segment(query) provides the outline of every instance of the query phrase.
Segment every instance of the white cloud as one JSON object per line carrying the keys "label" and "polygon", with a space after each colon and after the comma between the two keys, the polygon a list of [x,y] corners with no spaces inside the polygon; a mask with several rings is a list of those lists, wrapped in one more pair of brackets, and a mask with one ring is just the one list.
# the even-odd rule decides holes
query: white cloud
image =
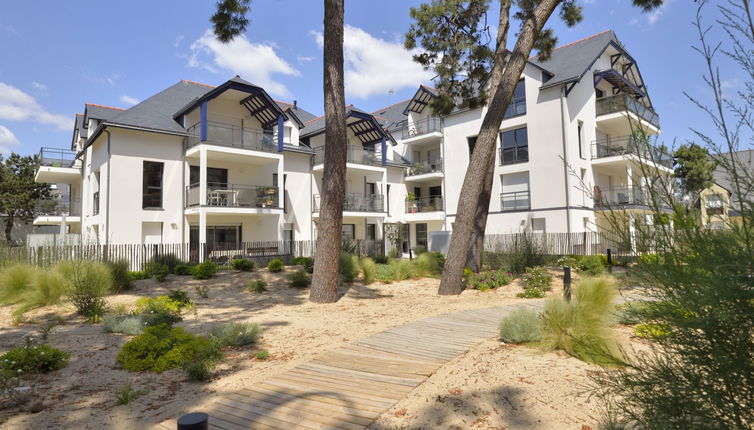
{"label": "white cloud", "polygon": [[[423,70],[421,66],[412,59],[413,52],[407,51],[399,40],[392,42],[376,37],[357,27],[346,25],[344,30],[344,54],[345,68],[344,75],[347,96],[364,99],[374,94],[387,94],[391,91],[397,91],[403,88],[417,86],[421,83],[429,81],[433,76],[431,72]],[[322,48],[324,40],[321,32],[311,31],[310,35],[314,37],[317,44]]]}
{"label": "white cloud", "polygon": [[141,101],[138,99],[124,94],[118,99],[122,102],[128,105],[134,105],[139,103]]}
{"label": "white cloud", "polygon": [[184,35],[181,35],[177,36],[173,44],[174,48],[178,48],[181,43],[185,37]]}
{"label": "white cloud", "polygon": [[298,57],[297,55],[297,61],[299,65],[303,65],[312,61],[313,61],[313,57],[307,56],[303,56],[299,55]]}
{"label": "white cloud", "polygon": [[16,137],[6,126],[0,125],[0,154],[7,154],[11,152],[11,147],[19,145],[20,143]]}
{"label": "white cloud", "polygon": [[45,85],[35,81],[32,81],[31,85],[36,89],[41,92],[46,92],[48,88]]}
{"label": "white cloud", "polygon": [[286,98],[290,93],[285,85],[275,79],[272,75],[301,76],[300,72],[294,68],[287,62],[276,54],[274,44],[269,42],[259,43],[253,43],[241,35],[228,44],[223,44],[216,39],[211,31],[207,30],[199,39],[192,43],[190,47],[191,53],[188,59],[188,66],[202,68],[213,73],[222,74],[237,74],[248,81],[260,86],[269,92]]}
{"label": "white cloud", "polygon": [[18,33],[16,29],[12,24],[7,24],[9,25],[4,25],[2,28],[4,31],[15,34],[19,34]]}
{"label": "white cloud", "polygon": [[65,115],[50,113],[36,101],[34,97],[10,85],[0,82],[0,119],[16,121],[32,120],[41,123],[54,125],[61,130],[69,130],[71,126],[71,121],[69,117]]}
{"label": "white cloud", "polygon": [[662,3],[662,5],[647,14],[647,22],[651,25],[657,22],[668,10],[673,0],[667,0]]}

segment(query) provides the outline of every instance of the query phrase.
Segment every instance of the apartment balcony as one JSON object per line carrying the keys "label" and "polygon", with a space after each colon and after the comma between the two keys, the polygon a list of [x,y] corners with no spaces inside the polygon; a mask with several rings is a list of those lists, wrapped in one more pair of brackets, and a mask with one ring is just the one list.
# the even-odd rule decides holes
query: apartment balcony
{"label": "apartment balcony", "polygon": [[66,219],[66,223],[81,223],[81,201],[75,201],[52,199],[44,199],[36,202],[35,207],[35,214],[34,225],[61,225],[64,215]]}
{"label": "apartment balcony", "polygon": [[445,215],[443,201],[443,196],[430,196],[426,197],[422,197],[406,200],[404,222],[423,221],[445,220]]}
{"label": "apartment balcony", "polygon": [[[346,193],[344,197],[344,201],[343,216],[360,217],[383,217],[385,216],[383,195],[379,194]],[[318,194],[313,196],[313,217],[320,217],[321,196]]]}
{"label": "apartment balcony", "polygon": [[428,161],[422,161],[412,162],[410,166],[406,168],[406,175],[405,182],[418,181],[424,181],[428,180],[439,179],[443,177],[443,163],[442,159],[438,157]]}
{"label": "apartment balcony", "polygon": [[35,182],[42,183],[62,183],[69,184],[81,181],[81,163],[76,157],[76,153],[68,150],[55,148],[41,148],[39,154],[38,166],[35,175]]}
{"label": "apartment balcony", "polygon": [[442,120],[436,117],[432,117],[410,123],[406,122],[399,130],[400,135],[403,143],[420,143],[427,142],[434,139],[438,139],[442,137]]}
{"label": "apartment balcony", "polygon": [[190,185],[186,189],[186,214],[198,213],[199,207],[203,207],[207,213],[248,214],[277,214],[282,213],[282,204],[278,187],[257,185],[225,184],[217,184],[213,183],[207,184],[206,199],[206,204],[202,206],[200,183]]}
{"label": "apartment balcony", "polygon": [[[651,109],[627,94],[615,95],[596,99],[596,117],[598,124],[603,127],[615,130],[627,130],[627,134],[631,129],[641,125],[650,132],[655,133],[659,132],[659,116]],[[627,113],[634,124],[626,120]]]}
{"label": "apartment balcony", "polygon": [[239,156],[249,157],[243,161],[253,164],[259,164],[281,160],[283,158],[278,151],[277,144],[272,133],[257,129],[243,128],[223,123],[209,122],[207,126],[207,140],[201,141],[200,125],[196,124],[188,129],[189,136],[187,140],[186,153],[186,158],[199,158],[199,148],[204,147],[207,151],[208,159],[223,161],[238,161]]}
{"label": "apartment balcony", "polygon": [[[348,145],[347,150],[347,168],[353,170],[358,170],[374,172],[376,171],[381,172],[385,169],[382,163],[382,152],[378,145],[373,149],[366,149],[359,145]],[[325,148],[323,146],[314,149],[315,153],[312,161],[313,171],[320,171],[324,169]]]}
{"label": "apartment balcony", "polygon": [[667,168],[672,169],[673,165],[673,160],[671,155],[659,148],[651,145],[647,143],[641,142],[632,136],[623,136],[621,137],[615,137],[608,140],[599,140],[592,142],[591,155],[592,160],[597,164],[606,164],[624,160],[628,156],[634,156],[645,162],[653,162],[660,166]]}
{"label": "apartment balcony", "polygon": [[530,191],[518,191],[516,192],[507,192],[501,193],[501,211],[505,212],[510,211],[519,211],[530,210],[531,206],[530,199]]}
{"label": "apartment balcony", "polygon": [[[594,209],[614,209],[619,208],[624,209],[628,207],[634,207],[647,209],[653,206],[651,193],[639,186],[627,187],[629,186],[622,186],[602,189],[597,185],[594,194]],[[667,197],[658,192],[656,200],[659,200],[655,204],[661,208],[667,208],[671,205],[664,201]]]}

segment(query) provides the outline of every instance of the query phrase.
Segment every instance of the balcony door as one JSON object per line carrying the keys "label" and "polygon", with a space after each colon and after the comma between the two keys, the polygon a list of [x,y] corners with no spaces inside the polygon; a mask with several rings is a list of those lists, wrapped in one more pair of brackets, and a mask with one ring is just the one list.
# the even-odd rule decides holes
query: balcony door
{"label": "balcony door", "polygon": [[[208,186],[220,188],[227,188],[228,184],[228,170],[223,168],[213,168],[207,167],[207,182]],[[195,185],[200,183],[200,170],[199,166],[190,166],[190,185]]]}

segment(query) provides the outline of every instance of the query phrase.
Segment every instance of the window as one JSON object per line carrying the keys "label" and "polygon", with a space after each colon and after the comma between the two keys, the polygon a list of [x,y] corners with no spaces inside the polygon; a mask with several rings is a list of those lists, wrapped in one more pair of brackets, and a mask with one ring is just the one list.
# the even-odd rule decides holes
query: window
{"label": "window", "polygon": [[518,173],[502,175],[501,211],[530,210],[530,203],[529,176],[527,171]]}
{"label": "window", "polygon": [[544,218],[533,218],[531,222],[531,227],[532,233],[546,233],[546,219]]}
{"label": "window", "polygon": [[366,225],[366,239],[369,240],[376,240],[376,224],[371,223]]}
{"label": "window", "polygon": [[391,185],[389,184],[388,183],[386,187],[387,203],[387,215],[390,216],[390,189]]}
{"label": "window", "polygon": [[93,198],[92,215],[98,215],[100,207],[100,172],[96,171],[94,174],[95,180],[95,190],[96,190],[93,194]]}
{"label": "window", "polygon": [[427,223],[418,223],[414,226],[416,226],[416,243],[417,247],[422,247],[426,248],[428,243],[427,234]]}
{"label": "window", "polygon": [[143,191],[142,208],[162,208],[162,183],[164,163],[158,162],[144,161],[143,166]]}
{"label": "window", "polygon": [[[206,244],[209,249],[238,249],[240,245],[241,231],[241,226],[208,226],[206,229]],[[190,229],[190,247],[193,249],[197,249],[199,242],[199,228],[193,225]]]}
{"label": "window", "polygon": [[583,123],[582,121],[578,121],[577,131],[578,135],[578,141],[579,157],[583,159],[585,159],[583,153]]}
{"label": "window", "polygon": [[504,119],[526,114],[526,101],[525,86],[524,81],[522,78],[517,84],[512,98],[510,103],[504,115]]}
{"label": "window", "polygon": [[596,98],[600,98],[604,97],[604,93],[603,91],[599,89],[595,89],[596,97]]}
{"label": "window", "polygon": [[470,159],[473,152],[475,147],[477,136],[473,136],[475,137],[468,137],[467,140],[467,144],[468,144]]}
{"label": "window", "polygon": [[376,195],[376,183],[366,183],[366,194],[369,195]]}
{"label": "window", "polygon": [[706,196],[705,201],[705,207],[707,215],[718,215],[723,214],[724,206],[724,201],[722,195],[718,194],[714,194]]}
{"label": "window", "polygon": [[529,161],[528,144],[528,132],[526,127],[505,131],[501,133],[501,164],[504,165]]}
{"label": "window", "polygon": [[342,224],[342,240],[351,240],[355,239],[355,224]]}
{"label": "window", "polygon": [[[228,170],[223,168],[211,168],[207,167],[207,182],[209,186],[227,187],[228,181]],[[200,183],[200,170],[199,166],[190,166],[190,177],[189,181],[190,185],[195,185]]]}

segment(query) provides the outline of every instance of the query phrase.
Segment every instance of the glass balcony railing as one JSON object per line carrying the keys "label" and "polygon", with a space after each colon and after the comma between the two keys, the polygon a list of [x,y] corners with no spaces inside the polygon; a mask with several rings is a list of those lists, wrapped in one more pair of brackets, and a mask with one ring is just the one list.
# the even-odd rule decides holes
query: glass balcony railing
{"label": "glass balcony railing", "polygon": [[644,189],[640,186],[621,186],[603,189],[597,186],[594,192],[594,208],[603,208],[625,206],[651,206],[653,193],[655,196],[656,204],[662,208],[671,207],[666,200],[673,197],[659,191],[652,193],[651,190]]}
{"label": "glass balcony railing", "polygon": [[[381,150],[378,145],[374,145],[374,149],[366,148],[356,145],[349,145],[347,149],[347,162],[350,163],[377,166],[382,166],[382,159]],[[312,164],[314,166],[324,163],[325,149],[323,146],[314,149],[315,153]]]}
{"label": "glass balcony railing", "polygon": [[596,101],[596,116],[629,111],[644,119],[654,126],[659,128],[659,116],[650,108],[644,105],[640,102],[626,94],[598,98]]}
{"label": "glass balcony railing", "polygon": [[442,124],[440,118],[435,117],[431,117],[426,119],[410,123],[406,123],[400,130],[401,135],[401,139],[407,139],[431,133],[436,132],[442,132]]}
{"label": "glass balcony railing", "polygon": [[673,168],[673,161],[672,157],[667,151],[647,143],[644,143],[632,136],[623,136],[621,137],[614,137],[607,140],[597,140],[592,143],[591,158],[594,159],[624,155],[635,155],[643,159],[655,162],[666,167]]}
{"label": "glass balcony railing", "polygon": [[422,197],[406,200],[406,213],[416,213],[440,211],[443,211],[443,196],[430,196],[426,197]]}
{"label": "glass balcony railing", "polygon": [[81,164],[79,164],[74,151],[56,148],[48,148],[44,147],[40,149],[39,158],[39,166],[64,167],[68,168],[73,167],[77,167]]}
{"label": "glass balcony railing", "polygon": [[524,146],[520,146],[507,148],[499,148],[500,158],[500,165],[514,164],[518,163],[527,162],[529,159],[528,145]]}
{"label": "glass balcony railing", "polygon": [[413,176],[425,174],[438,172],[442,172],[442,161],[439,157],[428,161],[420,161],[412,162],[410,166],[407,169],[406,176]]}
{"label": "glass balcony railing", "polygon": [[[266,208],[281,208],[281,203],[279,197],[279,188],[272,186],[225,184],[208,183],[207,186],[206,196],[207,206],[216,207]],[[200,185],[198,183],[187,186],[186,193],[186,206],[189,207],[200,205]]]}
{"label": "glass balcony railing", "polygon": [[216,123],[209,122],[207,126],[207,141],[201,142],[201,135],[200,124],[196,124],[188,129],[189,136],[187,148],[190,148],[201,143],[237,148],[269,152],[277,152],[278,148],[273,133],[255,129],[243,128],[226,124]]}
{"label": "glass balcony railing", "polygon": [[[367,212],[384,212],[384,200],[382,194],[370,194],[346,193],[344,200],[344,211]],[[321,198],[319,194],[313,196],[313,212],[320,212]]]}
{"label": "glass balcony railing", "polygon": [[518,191],[516,192],[507,192],[501,193],[501,211],[529,210],[531,205],[530,204],[530,191]]}
{"label": "glass balcony railing", "polygon": [[80,216],[81,206],[81,202],[79,201],[62,200],[54,199],[44,199],[36,202],[35,207],[35,214],[38,216],[60,216],[64,215],[71,216]]}

